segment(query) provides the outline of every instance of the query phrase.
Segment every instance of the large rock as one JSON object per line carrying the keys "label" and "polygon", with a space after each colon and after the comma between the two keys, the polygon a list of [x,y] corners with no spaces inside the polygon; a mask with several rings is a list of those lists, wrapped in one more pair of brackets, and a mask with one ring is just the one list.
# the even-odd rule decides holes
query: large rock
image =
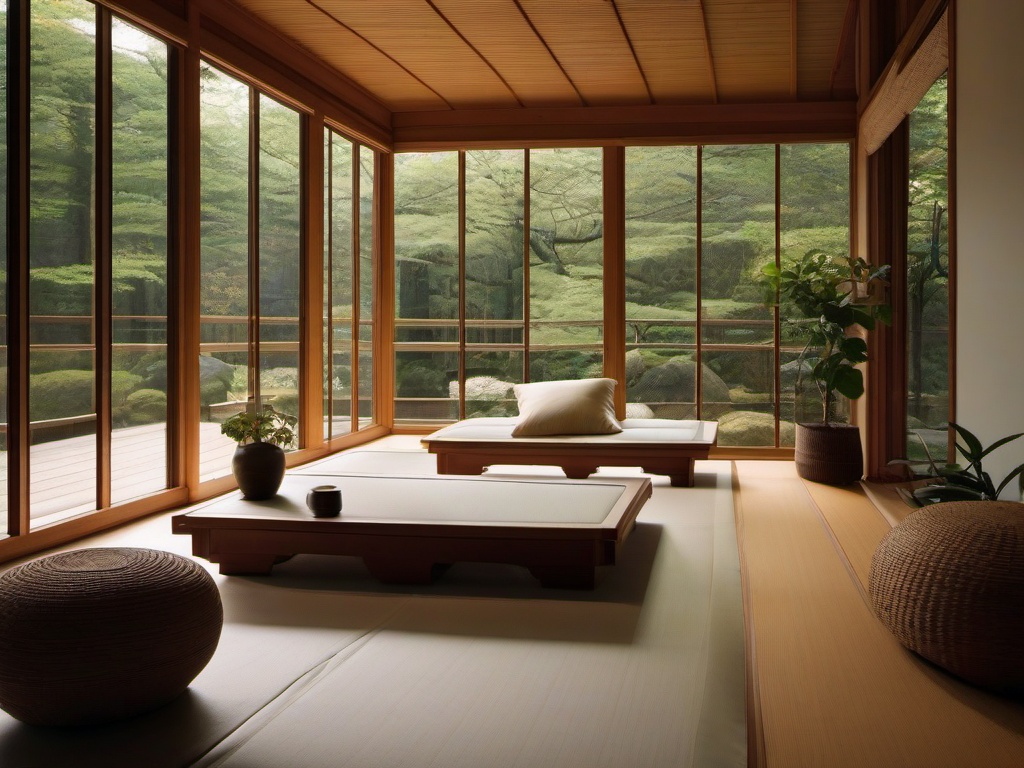
{"label": "large rock", "polygon": [[[725,446],[773,446],[775,438],[774,427],[774,418],[772,414],[749,411],[733,411],[720,417],[718,421],[718,444]],[[794,445],[794,427],[792,423],[782,422],[780,426],[780,445]]]}
{"label": "large rock", "polygon": [[[630,391],[630,400],[648,403],[666,403],[693,402],[696,391],[695,375],[697,365],[684,358],[674,358],[663,364],[649,369],[642,374]],[[703,402],[722,403],[730,403],[730,395],[728,387],[722,379],[707,366],[703,366]]]}

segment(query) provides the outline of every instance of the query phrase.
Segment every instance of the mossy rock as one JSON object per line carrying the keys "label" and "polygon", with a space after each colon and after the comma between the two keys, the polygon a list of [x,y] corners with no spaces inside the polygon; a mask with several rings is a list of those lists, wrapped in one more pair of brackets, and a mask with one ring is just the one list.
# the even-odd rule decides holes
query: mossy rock
{"label": "mossy rock", "polygon": [[[696,365],[687,359],[674,358],[666,363],[646,370],[631,389],[630,399],[634,401],[653,403],[665,402],[670,403],[692,403],[696,392]],[[725,403],[730,402],[729,388],[721,378],[707,366],[703,366],[703,377],[702,388],[704,402]]]}
{"label": "mossy rock", "polygon": [[[723,446],[774,446],[775,438],[774,418],[772,414],[749,411],[734,411],[722,415],[718,422],[718,445]],[[780,426],[780,441],[782,445],[792,445],[794,441],[794,426],[788,422],[782,422]]]}

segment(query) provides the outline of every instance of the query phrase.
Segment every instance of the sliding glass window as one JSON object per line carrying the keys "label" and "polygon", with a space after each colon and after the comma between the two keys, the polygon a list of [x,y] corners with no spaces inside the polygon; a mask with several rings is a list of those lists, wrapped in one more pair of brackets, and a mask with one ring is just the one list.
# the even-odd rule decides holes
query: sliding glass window
{"label": "sliding glass window", "polygon": [[528,381],[583,378],[603,375],[603,236],[602,151],[598,149],[562,149],[554,150],[477,150],[461,152],[399,155],[395,157],[395,257],[396,261],[395,422],[410,425],[477,416],[514,415],[513,384]]}
{"label": "sliding glass window", "polygon": [[373,423],[373,312],[374,308],[373,235],[374,152],[346,138],[328,127],[325,131],[324,345],[324,402],[325,436],[328,441]]}
{"label": "sliding glass window", "polygon": [[947,456],[949,440],[947,424],[950,417],[950,304],[949,291],[947,79],[945,75],[935,82],[909,116],[909,156],[906,277],[907,421],[907,457],[924,459],[928,453],[940,463]]}
{"label": "sliding glass window", "polygon": [[221,421],[244,408],[259,408],[268,403],[284,413],[299,415],[299,318],[301,246],[301,118],[298,113],[206,63],[202,68],[200,114],[201,168],[201,258],[199,387],[200,391],[200,480],[228,475],[235,444],[219,433]]}
{"label": "sliding glass window", "polygon": [[[29,502],[32,528],[168,488],[167,370],[168,248],[168,49],[166,44],[83,0],[32,0],[30,10],[29,308]],[[111,157],[109,174],[98,172],[97,157]]]}
{"label": "sliding glass window", "polygon": [[167,464],[169,379],[168,374],[168,296],[169,242],[168,179],[169,115],[167,97],[168,52],[165,45],[128,24],[113,18],[111,31],[113,51],[112,210],[112,445],[111,502],[116,504],[167,486]]}
{"label": "sliding glass window", "polygon": [[818,248],[841,258],[850,252],[849,146],[845,144],[808,144],[695,147],[632,147],[626,149],[626,240],[625,289],[627,415],[719,420],[719,445],[743,447],[792,447],[794,421],[807,419],[818,399],[802,354],[805,338],[769,308],[758,278],[763,265],[793,258]]}

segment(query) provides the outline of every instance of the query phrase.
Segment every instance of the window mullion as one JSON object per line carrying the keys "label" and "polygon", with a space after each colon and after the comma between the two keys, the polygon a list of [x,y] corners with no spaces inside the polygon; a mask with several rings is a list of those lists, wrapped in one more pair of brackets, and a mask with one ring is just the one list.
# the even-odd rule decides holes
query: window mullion
{"label": "window mullion", "polygon": [[96,73],[95,78],[96,106],[94,168],[95,187],[94,210],[94,279],[93,336],[96,393],[97,509],[109,508],[111,501],[111,433],[112,425],[111,402],[113,322],[112,279],[112,188],[113,184],[112,123],[113,118],[112,91],[111,14],[104,6],[96,6]]}

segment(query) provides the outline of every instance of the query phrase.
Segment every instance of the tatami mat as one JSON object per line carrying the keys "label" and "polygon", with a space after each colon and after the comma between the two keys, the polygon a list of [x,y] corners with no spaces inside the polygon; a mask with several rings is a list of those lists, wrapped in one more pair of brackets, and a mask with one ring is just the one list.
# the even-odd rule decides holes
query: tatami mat
{"label": "tatami mat", "polygon": [[[0,767],[120,768],[222,765],[229,768],[412,767],[566,766],[740,768],[746,764],[743,625],[729,463],[698,462],[696,488],[671,488],[666,478],[654,478],[655,488],[615,566],[600,568],[594,591],[545,590],[521,567],[457,563],[432,585],[408,587],[376,583],[357,558],[300,556],[277,566],[270,577],[223,577],[206,561],[220,588],[225,606],[225,629],[214,659],[181,699],[155,713],[102,728],[66,730],[29,728],[0,712]],[[434,458],[406,438],[389,440],[317,463],[313,472],[432,474]],[[189,537],[170,535],[170,515],[165,513],[72,546],[142,546],[189,553]],[[558,473],[550,468],[516,468],[513,472]]]}
{"label": "tatami mat", "polygon": [[1017,768],[1024,764],[1024,705],[967,686],[903,649],[875,618],[865,597],[872,550],[890,526],[862,491],[807,484],[797,478],[792,464],[783,462],[741,462],[737,464],[740,493],[737,511],[755,671],[752,693],[760,717],[753,737],[758,768],[969,768]]}

